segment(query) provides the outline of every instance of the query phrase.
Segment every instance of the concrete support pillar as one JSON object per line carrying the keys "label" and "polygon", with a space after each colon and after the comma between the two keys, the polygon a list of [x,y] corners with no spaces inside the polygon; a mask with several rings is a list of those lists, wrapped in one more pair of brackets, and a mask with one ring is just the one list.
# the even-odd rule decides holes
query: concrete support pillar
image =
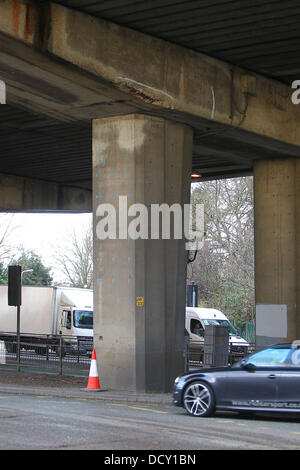
{"label": "concrete support pillar", "polygon": [[296,159],[283,159],[279,160],[257,161],[254,166],[255,210],[255,262],[256,266],[257,346],[261,347],[272,343],[300,339],[300,207],[300,162]]}
{"label": "concrete support pillar", "polygon": [[[159,118],[141,115],[129,115],[121,117],[93,120],[93,193],[95,225],[94,256],[94,333],[100,378],[105,385],[113,389],[169,392],[174,379],[183,369],[186,263],[185,240],[173,240],[172,231],[170,240],[151,239],[151,227],[150,212],[152,204],[188,204],[190,197],[190,178],[193,134],[189,127]],[[127,219],[127,212],[133,204],[142,204],[148,208],[148,239],[135,239],[122,229],[122,222]],[[114,239],[99,237],[100,224],[106,221],[100,206],[105,202],[116,209],[117,230]],[[129,213],[128,224],[135,220],[141,213]],[[125,196],[119,210],[120,196]],[[109,223],[113,226],[113,217]]]}

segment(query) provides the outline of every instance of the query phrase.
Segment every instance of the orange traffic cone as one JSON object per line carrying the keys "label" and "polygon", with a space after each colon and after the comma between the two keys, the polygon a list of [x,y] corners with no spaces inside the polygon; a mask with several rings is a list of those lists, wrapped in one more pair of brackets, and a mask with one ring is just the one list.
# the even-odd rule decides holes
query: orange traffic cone
{"label": "orange traffic cone", "polygon": [[103,389],[101,389],[98,372],[96,357],[95,349],[93,349],[92,354],[90,368],[89,376],[88,380],[88,384],[86,389],[83,390],[87,391],[103,391]]}

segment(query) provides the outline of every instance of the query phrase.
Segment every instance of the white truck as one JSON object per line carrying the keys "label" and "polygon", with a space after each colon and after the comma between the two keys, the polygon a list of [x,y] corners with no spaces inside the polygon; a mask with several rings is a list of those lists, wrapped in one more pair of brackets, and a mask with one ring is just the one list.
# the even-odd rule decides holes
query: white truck
{"label": "white truck", "polygon": [[[20,333],[21,347],[27,349],[34,349],[37,353],[42,354],[49,348],[58,353],[63,355],[67,352],[79,352],[85,354],[91,354],[93,345],[93,290],[87,289],[46,286],[48,287],[22,286],[22,304],[20,310]],[[16,352],[16,339],[17,307],[8,306],[8,287],[3,285],[0,289],[0,340],[5,341],[6,351],[11,352]]]}
{"label": "white truck", "polygon": [[221,325],[229,327],[229,334],[230,352],[237,357],[246,355],[249,347],[251,345],[240,336],[227,317],[220,311],[216,309],[195,307],[186,307],[186,312],[185,327],[189,335],[190,356],[190,360],[199,361],[204,349],[204,330],[207,325]]}

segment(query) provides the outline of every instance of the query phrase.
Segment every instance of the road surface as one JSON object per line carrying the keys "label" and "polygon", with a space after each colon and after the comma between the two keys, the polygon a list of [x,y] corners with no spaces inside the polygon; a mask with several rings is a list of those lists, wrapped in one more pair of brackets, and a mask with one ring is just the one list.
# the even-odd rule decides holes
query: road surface
{"label": "road surface", "polygon": [[115,450],[187,450],[218,449],[300,449],[300,419],[259,417],[243,418],[233,414],[220,414],[210,418],[194,418],[187,415],[183,409],[167,406],[132,404],[94,400],[90,398],[60,398],[48,396],[26,396],[0,393],[0,449],[49,449],[58,450],[93,449]]}

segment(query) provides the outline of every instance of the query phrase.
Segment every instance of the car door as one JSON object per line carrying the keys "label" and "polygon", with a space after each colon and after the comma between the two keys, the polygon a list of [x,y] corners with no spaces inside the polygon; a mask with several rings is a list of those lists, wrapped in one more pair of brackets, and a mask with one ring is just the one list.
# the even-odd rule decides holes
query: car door
{"label": "car door", "polygon": [[[288,397],[292,400],[292,393],[297,397],[299,387],[295,384],[299,377],[295,373],[292,368],[288,369],[288,365],[295,365],[295,361],[300,363],[300,358],[291,360],[291,349],[289,345],[283,344],[273,346],[257,352],[232,367],[233,374],[227,387],[226,397],[230,401],[248,401],[250,406],[261,407],[277,407],[278,400],[284,401]],[[293,384],[292,388],[294,392],[291,392],[291,386]]]}
{"label": "car door", "polygon": [[282,368],[280,372],[278,392],[278,401],[281,408],[286,409],[294,409],[300,411],[300,367],[298,366],[292,365],[287,367]]}
{"label": "car door", "polygon": [[221,404],[231,406],[263,406],[263,403],[268,402],[276,402],[278,398],[278,384],[279,376],[274,367],[265,367],[255,366],[252,368],[247,369],[243,367],[234,367],[226,373],[219,374],[223,376],[221,380],[220,376],[217,381],[217,400]]}
{"label": "car door", "polygon": [[281,368],[280,373],[279,387],[278,394],[278,399],[280,406],[284,409],[291,409],[300,410],[300,351],[299,347],[295,347],[291,346],[290,354],[284,364]]}

